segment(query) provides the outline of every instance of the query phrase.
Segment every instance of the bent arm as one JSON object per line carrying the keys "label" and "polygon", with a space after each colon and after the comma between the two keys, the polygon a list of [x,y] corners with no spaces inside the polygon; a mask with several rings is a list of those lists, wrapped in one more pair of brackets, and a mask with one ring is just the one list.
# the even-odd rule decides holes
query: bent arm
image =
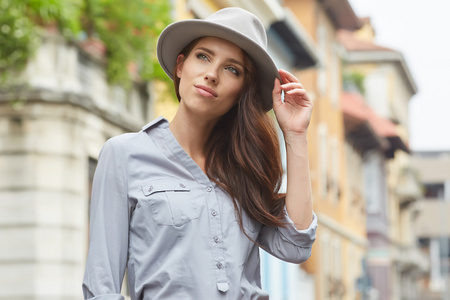
{"label": "bent arm", "polygon": [[[306,91],[295,76],[284,70],[279,71],[282,82],[277,79],[275,80],[273,92],[273,106],[276,117],[284,136],[286,144],[287,162],[287,177],[286,208],[297,229],[304,229],[308,227],[311,222],[313,217],[311,188],[308,157],[307,129],[309,125],[312,113],[313,104]],[[282,97],[282,90],[285,94],[283,101]]]}
{"label": "bent arm", "polygon": [[296,136],[285,136],[287,157],[287,184],[286,199],[284,211],[284,222],[286,226],[278,228],[263,226],[259,235],[258,241],[268,253],[282,260],[293,263],[301,263],[307,260],[311,254],[312,245],[316,239],[317,217],[313,212],[312,205],[311,189],[308,159],[308,153],[306,137]]}
{"label": "bent arm", "polygon": [[261,245],[264,250],[274,256],[284,261],[298,264],[303,262],[310,258],[312,246],[316,238],[317,218],[314,213],[312,221],[306,229],[302,230],[298,230],[285,208],[284,211],[284,219],[285,227],[274,227],[262,226],[257,242]]}
{"label": "bent arm", "polygon": [[127,261],[128,243],[129,210],[127,192],[127,183],[124,164],[119,145],[114,139],[108,141],[102,149],[94,178],[90,210],[90,235],[88,255],[82,289],[83,289],[84,299],[123,300],[120,292]]}

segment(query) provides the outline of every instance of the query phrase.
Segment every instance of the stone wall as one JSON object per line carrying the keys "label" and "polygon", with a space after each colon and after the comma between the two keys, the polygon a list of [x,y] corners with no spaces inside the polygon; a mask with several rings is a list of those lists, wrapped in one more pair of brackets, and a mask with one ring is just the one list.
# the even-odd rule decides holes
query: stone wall
{"label": "stone wall", "polygon": [[21,89],[0,92],[0,299],[26,299],[65,300],[82,298],[81,286],[88,243],[88,224],[90,181],[100,149],[107,138],[129,131],[137,131],[145,123],[152,106],[146,84],[135,84],[132,90],[126,91],[118,87],[112,87],[106,81],[102,62],[92,58],[79,47],[54,34],[45,34],[37,54],[20,78],[25,84]]}

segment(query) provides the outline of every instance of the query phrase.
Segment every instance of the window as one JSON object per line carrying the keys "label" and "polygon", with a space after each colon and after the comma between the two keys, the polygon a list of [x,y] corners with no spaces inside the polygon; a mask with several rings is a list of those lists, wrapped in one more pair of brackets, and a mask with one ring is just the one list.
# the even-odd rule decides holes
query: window
{"label": "window", "polygon": [[344,288],[342,278],[342,267],[341,244],[341,240],[339,236],[334,236],[332,247],[330,247],[331,252],[330,255],[332,258],[332,267],[333,267],[331,279],[331,285],[332,299],[341,299],[344,292]]}
{"label": "window", "polygon": [[327,128],[326,124],[323,123],[318,125],[318,150],[319,156],[318,154],[319,164],[318,162],[319,170],[319,185],[320,195],[324,200],[327,196],[328,188],[328,147]]}
{"label": "window", "polygon": [[320,61],[320,65],[317,74],[317,87],[318,91],[322,96],[326,95],[327,87],[327,68],[326,70],[327,62],[327,51],[328,47],[327,42],[327,33],[326,29],[324,25],[319,25],[317,30],[318,52],[318,56]]}
{"label": "window", "polygon": [[356,286],[359,273],[359,256],[355,247],[354,244],[350,244],[347,249],[347,273],[350,285],[348,291],[347,291],[349,299],[355,299],[356,297]]}
{"label": "window", "polygon": [[338,108],[339,103],[340,91],[341,84],[340,81],[340,62],[338,54],[336,50],[337,46],[335,45],[333,48],[331,55],[331,73],[330,94],[330,99],[331,103],[334,108]]}
{"label": "window", "polygon": [[387,193],[386,181],[385,166],[385,162],[383,157],[381,153],[376,152],[372,152],[365,156],[364,169],[364,175],[365,179],[364,186],[366,187],[365,192],[365,196],[367,203],[366,205],[368,213],[376,213],[380,214],[384,217],[388,216],[387,215],[386,205]]}
{"label": "window", "polygon": [[362,158],[358,152],[349,144],[345,142],[345,152],[347,167],[347,172],[348,178],[347,183],[348,191],[348,198],[349,200],[347,209],[349,213],[357,218],[365,215],[365,205],[363,196],[364,194],[364,182],[363,171]]}
{"label": "window", "polygon": [[321,289],[322,295],[321,299],[326,300],[330,300],[330,289],[331,267],[330,263],[331,263],[330,255],[329,234],[322,229],[320,241],[320,253],[322,266],[321,267],[323,276],[322,277],[322,283],[323,285]]}
{"label": "window", "polygon": [[432,183],[428,184],[424,184],[425,191],[424,194],[425,198],[431,198],[444,199],[444,183]]}
{"label": "window", "polygon": [[330,186],[331,198],[333,203],[337,203],[339,201],[340,187],[339,183],[340,163],[340,153],[339,142],[337,138],[338,137],[331,137],[330,140],[330,145],[331,167],[331,175]]}

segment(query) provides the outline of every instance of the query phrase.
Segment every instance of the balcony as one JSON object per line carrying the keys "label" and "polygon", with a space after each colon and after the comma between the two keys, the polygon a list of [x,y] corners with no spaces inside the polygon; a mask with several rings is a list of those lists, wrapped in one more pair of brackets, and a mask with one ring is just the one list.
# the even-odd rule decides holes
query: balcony
{"label": "balcony", "polygon": [[401,176],[396,188],[396,192],[399,197],[399,203],[401,207],[407,206],[413,202],[414,202],[422,197],[421,185],[417,179],[415,174],[413,170],[409,168],[404,168],[400,175]]}
{"label": "balcony", "polygon": [[54,104],[68,104],[85,109],[129,131],[134,131],[140,129],[141,125],[145,123],[150,113],[150,90],[147,83],[135,81],[131,89],[127,90],[119,86],[110,84],[106,78],[104,62],[100,57],[102,52],[100,42],[80,43],[68,42],[58,33],[44,31],[41,36],[41,42],[35,56],[29,62],[26,68],[14,83],[19,87],[12,87],[0,94],[0,101],[8,102],[20,97],[29,103],[34,102]]}
{"label": "balcony", "polygon": [[421,208],[420,213],[417,217],[415,224],[415,231],[417,236],[423,238],[430,238],[435,237],[450,236],[450,220],[448,220],[448,216],[450,216],[450,202],[446,202],[442,200],[436,199],[428,199],[426,200],[422,200],[418,202]]}
{"label": "balcony", "polygon": [[422,274],[428,271],[430,267],[429,257],[418,248],[415,246],[400,246],[396,248],[395,253],[394,260],[398,266],[400,272],[407,273],[412,272],[410,273]]}

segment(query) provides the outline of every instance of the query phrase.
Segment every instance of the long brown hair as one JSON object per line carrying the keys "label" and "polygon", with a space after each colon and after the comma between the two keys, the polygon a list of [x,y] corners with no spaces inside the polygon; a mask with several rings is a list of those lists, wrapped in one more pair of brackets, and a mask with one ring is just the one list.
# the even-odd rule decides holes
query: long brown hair
{"label": "long brown hair", "polygon": [[[245,80],[244,88],[237,102],[216,124],[208,141],[205,166],[207,176],[231,196],[240,228],[247,235],[243,227],[242,216],[242,209],[251,218],[267,226],[284,226],[283,219],[283,209],[286,195],[278,193],[283,172],[281,165],[281,161],[278,138],[272,119],[264,110],[259,94],[257,74],[253,63],[244,51]],[[184,61],[198,42],[198,38],[192,42],[181,52],[185,57],[176,63],[174,70],[174,83],[177,96],[180,101],[179,88],[180,79],[176,75],[177,66]]]}

